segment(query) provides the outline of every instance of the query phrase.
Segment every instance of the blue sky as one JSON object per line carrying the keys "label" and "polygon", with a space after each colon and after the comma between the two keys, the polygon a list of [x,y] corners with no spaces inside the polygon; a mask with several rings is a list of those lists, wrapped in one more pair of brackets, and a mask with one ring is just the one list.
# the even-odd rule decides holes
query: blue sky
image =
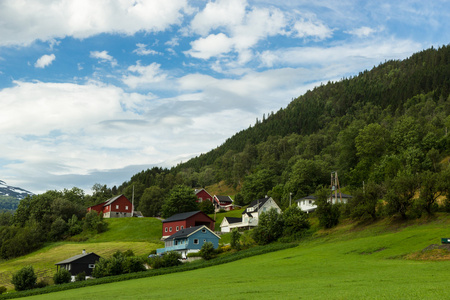
{"label": "blue sky", "polygon": [[247,1],[238,0],[198,1],[75,0],[71,1],[31,0],[5,0],[0,2],[0,180],[39,193],[52,189],[79,187],[89,192],[94,183],[119,185],[141,170],[154,166],[169,167],[217,147],[233,134],[254,124],[257,118],[286,106],[291,100],[323,82],[334,81],[357,74],[389,59],[404,59],[421,50],[449,44],[450,38],[450,1],[277,1],[273,0]]}

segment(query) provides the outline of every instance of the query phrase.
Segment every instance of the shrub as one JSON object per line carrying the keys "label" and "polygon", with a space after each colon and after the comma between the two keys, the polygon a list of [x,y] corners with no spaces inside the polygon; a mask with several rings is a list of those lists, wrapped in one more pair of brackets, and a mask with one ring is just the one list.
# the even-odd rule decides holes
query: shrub
{"label": "shrub", "polygon": [[19,291],[31,289],[35,287],[36,283],[37,277],[32,266],[27,266],[25,267],[24,267],[12,276],[12,281],[11,281],[14,286],[16,291]]}
{"label": "shrub", "polygon": [[83,270],[83,272],[79,273],[75,276],[75,281],[82,281],[86,280],[86,274]]}
{"label": "shrub", "polygon": [[262,245],[270,243],[278,239],[282,235],[283,231],[284,223],[282,215],[277,212],[277,210],[272,208],[266,213],[262,213],[258,222],[258,226],[252,231],[253,238],[258,244]]}
{"label": "shrub", "polygon": [[61,268],[54,274],[53,279],[53,280],[55,284],[60,284],[67,283],[71,282],[71,276],[70,272],[66,269],[65,268]]}
{"label": "shrub", "polygon": [[164,267],[168,267],[180,265],[181,263],[180,258],[181,260],[181,254],[178,252],[174,251],[170,251],[163,256]]}
{"label": "shrub", "polygon": [[0,295],[6,292],[7,290],[8,289],[4,286],[0,286]]}
{"label": "shrub", "polygon": [[203,244],[200,251],[200,255],[203,259],[208,260],[209,260],[216,257],[216,252],[212,243],[211,242],[207,242]]}
{"label": "shrub", "polygon": [[43,288],[47,286],[49,286],[49,282],[47,280],[43,279],[42,279],[38,281],[35,286],[37,288]]}

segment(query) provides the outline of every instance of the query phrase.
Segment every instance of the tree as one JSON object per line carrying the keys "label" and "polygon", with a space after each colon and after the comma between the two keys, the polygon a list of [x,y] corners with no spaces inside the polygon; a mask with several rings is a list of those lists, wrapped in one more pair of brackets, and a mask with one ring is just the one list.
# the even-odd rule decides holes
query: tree
{"label": "tree", "polygon": [[65,268],[61,268],[54,274],[53,279],[53,280],[55,284],[60,284],[67,283],[71,282],[71,276],[70,272],[66,269]]}
{"label": "tree", "polygon": [[207,200],[200,202],[199,204],[199,209],[205,213],[206,214],[213,214],[214,212],[214,206],[211,201]]}
{"label": "tree", "polygon": [[383,197],[385,190],[383,185],[374,183],[375,182],[370,182],[365,185],[364,189],[360,188],[353,192],[353,198],[349,200],[348,205],[350,209],[350,217],[354,219],[366,219],[370,218],[375,220],[377,216],[377,211],[376,209],[379,202]]}
{"label": "tree", "polygon": [[215,250],[212,242],[205,242],[202,246],[200,251],[199,253],[201,257],[205,260],[209,260],[215,258],[216,256],[216,252]]}
{"label": "tree", "polygon": [[437,205],[436,201],[442,194],[440,187],[441,182],[440,173],[435,173],[428,171],[423,172],[421,175],[420,196],[419,197],[420,203],[422,207],[430,216],[433,212],[433,211]]}
{"label": "tree", "polygon": [[267,213],[261,213],[258,221],[258,225],[253,231],[252,236],[256,243],[262,245],[270,243],[278,239],[283,233],[283,227],[284,223],[282,215],[278,213],[277,209],[271,208]]}
{"label": "tree", "polygon": [[161,215],[161,210],[164,200],[165,191],[161,188],[157,186],[151,186],[145,190],[140,200],[138,208],[143,214],[144,216],[149,217],[153,217]]}
{"label": "tree", "polygon": [[292,192],[293,197],[300,198],[308,195],[314,193],[318,186],[326,184],[329,182],[329,168],[328,164],[324,161],[320,160],[312,160],[298,159],[295,163],[289,176],[290,176],[285,186],[286,191]]}
{"label": "tree", "polygon": [[316,198],[315,203],[317,204],[317,208],[315,212],[318,217],[320,226],[326,228],[331,228],[335,226],[339,223],[340,213],[339,208],[337,204],[333,204],[328,200],[330,196],[330,190],[325,187],[321,187],[316,193]]}
{"label": "tree", "polygon": [[69,225],[60,217],[59,217],[52,223],[51,228],[49,234],[52,240],[56,241],[60,239],[66,234],[69,229]]}
{"label": "tree", "polygon": [[385,199],[387,202],[387,210],[389,214],[399,214],[404,219],[406,219],[406,215],[409,209],[412,205],[414,196],[419,187],[419,179],[417,175],[412,175],[405,173],[401,173],[395,178],[391,180],[388,184],[387,195],[386,193]]}
{"label": "tree", "polygon": [[244,199],[244,203],[247,204],[256,199],[260,199],[264,197],[273,187],[273,178],[274,176],[271,171],[267,170],[268,169],[264,169],[252,174],[245,177],[244,183],[242,187],[241,193]]}
{"label": "tree", "polygon": [[306,230],[310,229],[310,223],[308,219],[308,213],[304,212],[296,205],[292,205],[285,210],[282,215],[284,223],[283,235],[288,236],[296,235],[301,234]]}
{"label": "tree", "polygon": [[182,185],[178,185],[171,189],[168,197],[165,201],[162,207],[162,217],[167,218],[175,214],[193,211],[198,210],[197,199],[192,189],[186,186]]}
{"label": "tree", "polygon": [[35,288],[37,277],[32,266],[26,266],[13,275],[11,283],[15,286],[15,290],[18,291],[26,290]]}
{"label": "tree", "polygon": [[230,244],[232,249],[235,249],[239,251],[241,247],[240,242],[240,240],[241,234],[240,234],[238,229],[236,228],[234,228],[231,232],[231,239]]}
{"label": "tree", "polygon": [[103,220],[103,214],[93,210],[91,210],[91,211],[87,213],[84,220],[84,224],[83,226],[85,231],[94,231],[98,233],[100,233],[106,231],[107,227],[107,223]]}

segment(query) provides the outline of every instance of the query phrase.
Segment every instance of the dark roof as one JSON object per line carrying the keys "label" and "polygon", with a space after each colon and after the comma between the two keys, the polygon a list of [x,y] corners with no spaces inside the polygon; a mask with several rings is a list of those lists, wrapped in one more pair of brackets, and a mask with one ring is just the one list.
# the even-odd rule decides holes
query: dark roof
{"label": "dark roof", "polygon": [[306,196],[306,197],[295,200],[295,201],[310,200],[314,200],[317,198],[313,195],[308,195],[310,196]]}
{"label": "dark roof", "polygon": [[200,225],[198,226],[192,227],[180,230],[177,232],[168,237],[166,240],[170,239],[174,239],[185,238],[199,230],[203,228],[203,227],[207,230],[211,232],[215,235],[218,236],[213,232],[206,226],[204,225]]}
{"label": "dark roof", "polygon": [[229,224],[236,223],[238,223],[242,221],[242,218],[230,217],[226,217],[223,219],[226,219]]}
{"label": "dark roof", "polygon": [[216,198],[221,202],[227,202],[231,203],[233,202],[231,198],[229,196],[225,196],[215,195]]}
{"label": "dark roof", "polygon": [[168,222],[178,221],[187,219],[197,214],[198,213],[204,213],[200,211],[193,211],[191,212],[186,212],[173,215],[170,217],[162,221],[163,223]]}
{"label": "dark roof", "polygon": [[241,214],[248,213],[248,208],[253,207],[254,207],[253,213],[254,211],[258,211],[261,206],[264,205],[265,202],[271,198],[269,197],[265,197],[267,198],[264,198],[252,201],[248,206]]}
{"label": "dark roof", "polygon": [[76,255],[65,260],[59,262],[54,265],[67,264],[76,261],[80,259],[88,256],[92,256],[96,257],[96,259],[100,258],[100,256],[92,252],[89,253]]}

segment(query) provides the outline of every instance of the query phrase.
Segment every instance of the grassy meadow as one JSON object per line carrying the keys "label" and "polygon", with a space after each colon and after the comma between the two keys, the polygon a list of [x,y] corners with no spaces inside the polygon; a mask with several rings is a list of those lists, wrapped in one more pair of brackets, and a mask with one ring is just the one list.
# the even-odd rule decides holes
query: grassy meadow
{"label": "grassy meadow", "polygon": [[160,241],[162,226],[160,220],[152,218],[122,218],[118,219],[105,219],[108,224],[108,231],[103,233],[90,236],[80,235],[75,237],[74,240],[83,240],[80,242],[72,241],[52,243],[37,251],[25,256],[6,261],[0,261],[0,286],[5,286],[9,290],[14,288],[11,282],[12,275],[26,265],[32,265],[35,271],[38,276],[38,280],[42,279],[51,280],[56,270],[55,263],[81,253],[84,248],[88,252],[94,252],[103,257],[108,257],[118,250],[123,251],[130,249],[137,255],[145,255],[158,248],[163,247],[163,243]]}
{"label": "grassy meadow", "polygon": [[[197,270],[82,288],[31,297],[35,299],[101,299],[111,297],[126,299],[157,299],[161,298],[180,299],[212,298],[225,299],[448,299],[446,292],[450,270],[450,263],[447,252],[441,252],[439,256],[433,251],[422,252],[428,245],[440,243],[440,237],[450,237],[450,217],[441,216],[430,220],[426,218],[408,223],[398,223],[388,220],[383,220],[371,225],[363,226],[352,223],[343,224],[330,231],[318,231],[311,237],[300,243],[298,247],[248,258],[235,262]],[[409,259],[421,256],[421,260]]]}

